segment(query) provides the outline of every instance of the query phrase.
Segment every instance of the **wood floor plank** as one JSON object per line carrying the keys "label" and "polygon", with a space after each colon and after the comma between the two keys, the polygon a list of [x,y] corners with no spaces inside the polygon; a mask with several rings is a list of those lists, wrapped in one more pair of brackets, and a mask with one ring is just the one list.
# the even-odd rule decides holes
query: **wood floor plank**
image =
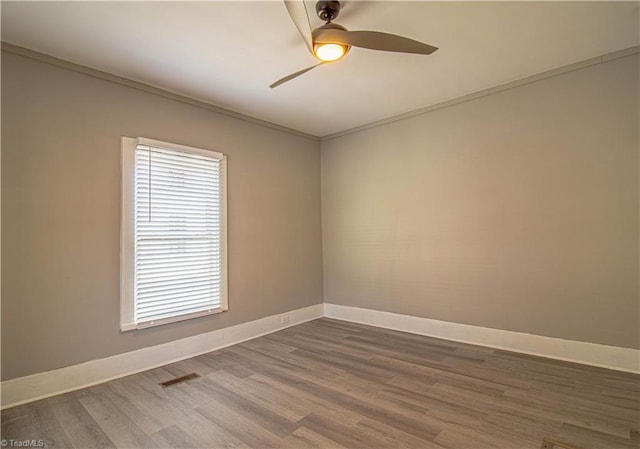
{"label": "wood floor plank", "polygon": [[149,434],[156,432],[172,424],[172,417],[165,413],[157,413],[154,406],[157,402],[151,401],[152,393],[144,391],[127,382],[118,381],[105,384],[105,392],[114,404],[121,411],[135,423],[140,429]]}
{"label": "wood floor plank", "polygon": [[[587,449],[627,449],[640,447],[640,376],[598,368],[323,318],[220,350],[96,386],[2,411],[0,422],[1,437],[8,440],[43,439],[46,447],[93,448],[287,448],[448,449],[471,448],[538,449],[545,436]],[[194,372],[202,377],[163,388],[158,383]]]}
{"label": "wood floor plank", "polygon": [[60,404],[59,397],[51,401],[44,400],[29,404],[12,410],[8,412],[3,412],[1,429],[2,435],[2,439],[21,441],[27,440],[41,442],[45,443],[45,447],[56,448],[70,447],[72,443],[59,422],[55,414],[53,403]]}
{"label": "wood floor plank", "polygon": [[229,432],[214,422],[204,416],[197,408],[186,412],[184,415],[176,419],[176,424],[182,431],[186,433],[198,444],[194,447],[229,448],[247,449],[251,447]]}
{"label": "wood floor plank", "polygon": [[[478,449],[508,449],[512,447],[510,443],[506,443],[503,441],[493,442],[495,441],[487,441],[485,435],[477,431],[472,433],[465,431],[455,431],[451,429],[446,429],[436,438],[435,442],[446,448],[451,449],[469,448]],[[531,449],[538,448],[535,446],[519,446],[523,449],[529,448]]]}
{"label": "wood floor plank", "polygon": [[60,425],[64,429],[69,441],[70,445],[74,447],[93,448],[107,449],[116,447],[115,445],[81,404],[78,399],[74,398],[71,401],[58,402],[54,408],[56,416]]}
{"label": "wood floor plank", "polygon": [[313,431],[342,446],[356,449],[360,448],[365,449],[381,446],[381,441],[366,431],[358,431],[352,426],[345,425],[329,416],[319,415],[312,413],[299,422],[302,426]]}
{"label": "wood floor plank", "polygon": [[156,443],[156,447],[165,449],[184,448],[194,448],[198,447],[198,442],[193,439],[188,433],[184,431],[178,426],[174,424],[168,427],[159,430],[151,434],[151,436]]}
{"label": "wood floor plank", "polygon": [[113,443],[118,447],[154,447],[154,442],[150,436],[145,433],[125,414],[114,404],[105,392],[95,390],[93,393],[80,399],[81,403]]}
{"label": "wood floor plank", "polygon": [[328,415],[341,422],[348,425],[355,425],[362,417],[353,413],[349,410],[337,407],[330,400],[303,390],[291,386],[289,382],[283,382],[273,377],[269,377],[262,374],[254,374],[252,378],[265,383],[278,392],[303,403],[311,409],[311,413],[315,413],[319,415]]}
{"label": "wood floor plank", "polygon": [[218,403],[223,403],[229,408],[245,416],[265,429],[280,437],[284,437],[296,430],[300,426],[296,423],[291,421],[254,400],[235,392],[231,389],[226,387],[221,383],[217,382],[215,375],[211,375],[207,377],[208,382],[202,382],[198,385],[206,395],[215,399]]}
{"label": "wood floor plank", "polygon": [[607,434],[595,431],[571,424],[564,423],[556,437],[559,441],[566,441],[583,448],[602,447],[609,449],[636,449],[640,446],[637,440],[630,438],[625,438],[613,437]]}
{"label": "wood floor plank", "polygon": [[299,401],[293,400],[282,395],[276,394],[264,383],[258,382],[251,377],[239,379],[220,369],[215,376],[215,382],[224,387],[235,392],[243,397],[252,401],[291,422],[296,422],[311,412],[310,407],[301,407]]}
{"label": "wood floor plank", "polygon": [[253,448],[276,448],[282,445],[280,438],[254,421],[249,417],[236,410],[229,407],[224,403],[213,400],[195,410],[213,423],[235,438],[239,440],[247,446]]}
{"label": "wood floor plank", "polygon": [[329,439],[302,426],[289,436],[283,440],[282,448],[287,449],[349,449],[344,446],[340,445],[334,441]]}
{"label": "wood floor plank", "polygon": [[364,418],[358,422],[354,428],[359,431],[364,432],[375,437],[380,447],[403,447],[417,449],[443,449],[441,446],[432,440],[420,438],[379,421],[375,421],[368,418]]}

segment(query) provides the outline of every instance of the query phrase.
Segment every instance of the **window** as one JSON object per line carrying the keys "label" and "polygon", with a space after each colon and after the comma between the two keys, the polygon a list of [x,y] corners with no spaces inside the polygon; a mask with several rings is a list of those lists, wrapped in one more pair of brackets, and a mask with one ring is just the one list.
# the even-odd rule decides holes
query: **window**
{"label": "window", "polygon": [[219,153],[141,138],[122,137],[121,287],[121,331],[143,328],[220,312],[227,310],[226,263],[226,157]]}

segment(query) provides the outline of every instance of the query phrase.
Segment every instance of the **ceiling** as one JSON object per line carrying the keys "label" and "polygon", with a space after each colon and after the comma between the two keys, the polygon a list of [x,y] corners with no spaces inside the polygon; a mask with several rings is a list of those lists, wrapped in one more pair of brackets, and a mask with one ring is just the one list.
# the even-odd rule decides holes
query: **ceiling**
{"label": "ceiling", "polygon": [[[430,56],[379,52],[355,48],[342,60],[316,69],[273,90],[268,87],[273,81],[314,63],[281,1],[243,2],[1,2],[3,41],[161,88],[309,134],[321,137],[424,107],[507,82],[639,44],[638,2],[408,2],[386,1],[367,2],[352,0],[343,2],[343,10],[336,21],[351,30],[374,30],[404,35],[441,48]],[[313,27],[323,24],[315,15],[311,18]],[[309,13],[314,13],[314,2],[307,2]]]}

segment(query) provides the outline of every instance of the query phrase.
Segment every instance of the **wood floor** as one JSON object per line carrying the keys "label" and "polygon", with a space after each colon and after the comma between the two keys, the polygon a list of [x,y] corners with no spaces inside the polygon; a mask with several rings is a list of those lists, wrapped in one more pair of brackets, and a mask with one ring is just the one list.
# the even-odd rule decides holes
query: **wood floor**
{"label": "wood floor", "polygon": [[[44,440],[46,447],[105,448],[196,448],[450,448],[540,448],[544,436],[584,448],[640,448],[639,422],[640,376],[528,356],[327,319],[320,319],[208,354],[90,388],[2,411],[2,436],[5,440]],[[158,383],[194,372],[202,376],[164,389]]]}

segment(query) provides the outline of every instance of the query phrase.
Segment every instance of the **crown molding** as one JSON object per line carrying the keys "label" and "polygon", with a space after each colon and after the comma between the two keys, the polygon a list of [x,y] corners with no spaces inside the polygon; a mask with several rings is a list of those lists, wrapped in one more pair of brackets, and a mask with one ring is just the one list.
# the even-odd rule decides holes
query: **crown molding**
{"label": "crown molding", "polygon": [[161,88],[122,77],[42,53],[2,41],[0,50],[10,53],[90,76],[170,99],[208,110],[244,121],[315,141],[320,141],[319,137],[235,111],[204,101]]}
{"label": "crown molding", "polygon": [[322,142],[367,130],[427,113],[436,110],[444,108],[508,90],[539,81],[585,68],[618,59],[631,56],[640,53],[640,46],[635,46],[624,49],[574,63],[520,79],[501,84],[442,102],[397,115],[392,116],[366,124],[321,137],[320,140]]}
{"label": "crown molding", "polygon": [[4,51],[87,75],[178,101],[255,124],[312,140],[322,142],[363,131],[420,115],[433,111],[469,101],[567,73],[614,60],[635,55],[640,53],[640,46],[631,47],[574,63],[520,79],[501,84],[465,95],[372,122],[324,136],[317,136],[280,125],[174,92],[95,69],[2,41],[1,46]]}

